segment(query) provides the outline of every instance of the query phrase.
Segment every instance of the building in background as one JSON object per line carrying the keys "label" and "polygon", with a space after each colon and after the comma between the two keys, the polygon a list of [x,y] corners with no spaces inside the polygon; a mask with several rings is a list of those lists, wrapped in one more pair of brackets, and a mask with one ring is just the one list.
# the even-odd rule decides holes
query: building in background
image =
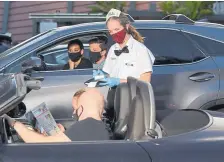
{"label": "building in background", "polygon": [[[95,1],[32,1],[0,1],[0,32],[4,33],[8,32],[12,34],[12,39],[16,42],[20,42],[25,40],[31,37],[36,34],[52,28],[61,26],[77,24],[78,23],[98,21],[104,21],[105,17],[101,13],[97,14],[88,14],[91,10],[88,6],[95,4]],[[142,1],[135,2],[131,1],[132,2],[127,2],[127,7],[126,9],[129,14],[136,19],[161,19],[163,16],[159,8],[158,2],[152,1]],[[217,14],[210,17],[209,21],[215,22],[224,23],[224,12],[221,6],[223,2],[217,2],[214,8]]]}

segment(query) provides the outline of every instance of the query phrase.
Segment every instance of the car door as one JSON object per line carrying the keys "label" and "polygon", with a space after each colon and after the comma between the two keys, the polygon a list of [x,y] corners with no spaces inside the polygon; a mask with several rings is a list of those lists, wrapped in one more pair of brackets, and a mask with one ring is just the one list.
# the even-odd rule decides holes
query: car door
{"label": "car door", "polygon": [[1,149],[0,156],[1,161],[8,162],[16,161],[17,162],[29,162],[33,161],[44,162],[72,162],[76,161],[81,162],[152,162],[146,151],[142,149],[139,145],[134,142],[120,141],[115,142],[115,141],[102,141],[100,142],[73,142],[69,143],[41,144],[11,144],[3,145],[5,144],[0,144]]}
{"label": "car door", "polygon": [[218,70],[216,65],[211,57],[205,56],[203,52],[198,49],[181,31],[174,29],[164,29],[156,29],[140,30],[141,34],[146,37],[145,41],[145,45],[151,50],[154,55],[156,59],[153,68],[152,80],[151,82],[154,90],[155,96],[156,105],[157,109],[166,109],[164,108],[181,109],[192,108],[197,109],[201,108],[205,104],[214,105],[217,98],[219,87],[219,79]]}
{"label": "car door", "polygon": [[[211,56],[214,61],[218,67],[219,71],[220,79],[220,85],[218,97],[215,108],[214,106],[212,110],[216,110],[224,112],[223,103],[224,105],[224,76],[223,78],[224,65],[223,63],[224,59],[223,54],[224,56],[224,42],[220,40],[210,38],[202,35],[194,34],[190,32],[185,31],[183,32],[199,45],[202,50],[210,56]],[[217,36],[223,35],[223,31],[218,32],[217,28],[216,30],[215,28],[215,33],[214,31],[210,31],[210,33],[214,33],[214,37],[219,37]],[[224,41],[224,38],[223,39]]]}

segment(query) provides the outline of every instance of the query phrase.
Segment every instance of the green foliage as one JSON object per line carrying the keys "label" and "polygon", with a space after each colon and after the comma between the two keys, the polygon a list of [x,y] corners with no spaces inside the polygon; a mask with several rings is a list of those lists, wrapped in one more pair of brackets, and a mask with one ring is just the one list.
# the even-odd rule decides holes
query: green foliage
{"label": "green foliage", "polygon": [[170,1],[166,1],[164,2],[160,2],[159,5],[163,13],[168,15],[169,14],[175,13],[178,14],[183,14],[192,19],[193,20],[197,20],[204,17],[205,16],[213,14],[212,6],[214,2],[210,1],[174,1],[176,2]]}
{"label": "green foliage", "polygon": [[173,13],[174,9],[175,11],[178,6],[178,2],[174,1],[162,1],[164,2],[159,2],[159,5],[163,12],[163,13],[168,15],[169,14]]}
{"label": "green foliage", "polygon": [[117,9],[121,11],[124,11],[125,5],[126,7],[126,2],[124,1],[96,1],[96,5],[90,6],[89,7],[93,13],[97,13],[98,12],[107,14],[105,13],[109,12],[110,9],[113,8]]}

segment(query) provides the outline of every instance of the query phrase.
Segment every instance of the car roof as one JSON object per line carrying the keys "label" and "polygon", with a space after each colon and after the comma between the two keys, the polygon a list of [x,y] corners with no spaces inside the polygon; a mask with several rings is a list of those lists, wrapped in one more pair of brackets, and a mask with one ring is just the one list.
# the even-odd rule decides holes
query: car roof
{"label": "car roof", "polygon": [[[187,26],[204,27],[220,28],[224,28],[224,25],[219,24],[215,23],[201,22],[195,22],[194,24],[178,23],[177,23],[173,20],[134,20],[136,21],[131,24],[137,28],[148,28],[149,24],[151,28],[152,27],[169,27],[182,26],[186,25]],[[82,28],[82,30],[91,30],[89,29],[95,30],[99,29],[103,30],[105,29],[106,31],[106,26],[105,22],[91,22],[89,23],[84,23],[75,25],[59,27],[60,28],[56,28],[57,31],[61,31],[72,30],[75,28]]]}

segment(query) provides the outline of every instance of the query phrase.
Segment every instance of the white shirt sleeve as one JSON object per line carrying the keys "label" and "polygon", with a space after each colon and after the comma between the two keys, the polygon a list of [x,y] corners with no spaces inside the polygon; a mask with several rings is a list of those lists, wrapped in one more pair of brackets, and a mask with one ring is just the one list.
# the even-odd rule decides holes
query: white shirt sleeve
{"label": "white shirt sleeve", "polygon": [[152,53],[147,47],[143,46],[142,45],[138,52],[137,67],[138,74],[140,75],[147,72],[153,72],[153,64],[155,60],[155,58]]}
{"label": "white shirt sleeve", "polygon": [[113,51],[114,47],[112,45],[108,52],[104,65],[102,70],[108,74],[110,75],[111,74],[112,66],[113,68],[111,61],[111,55],[113,55],[114,49]]}

